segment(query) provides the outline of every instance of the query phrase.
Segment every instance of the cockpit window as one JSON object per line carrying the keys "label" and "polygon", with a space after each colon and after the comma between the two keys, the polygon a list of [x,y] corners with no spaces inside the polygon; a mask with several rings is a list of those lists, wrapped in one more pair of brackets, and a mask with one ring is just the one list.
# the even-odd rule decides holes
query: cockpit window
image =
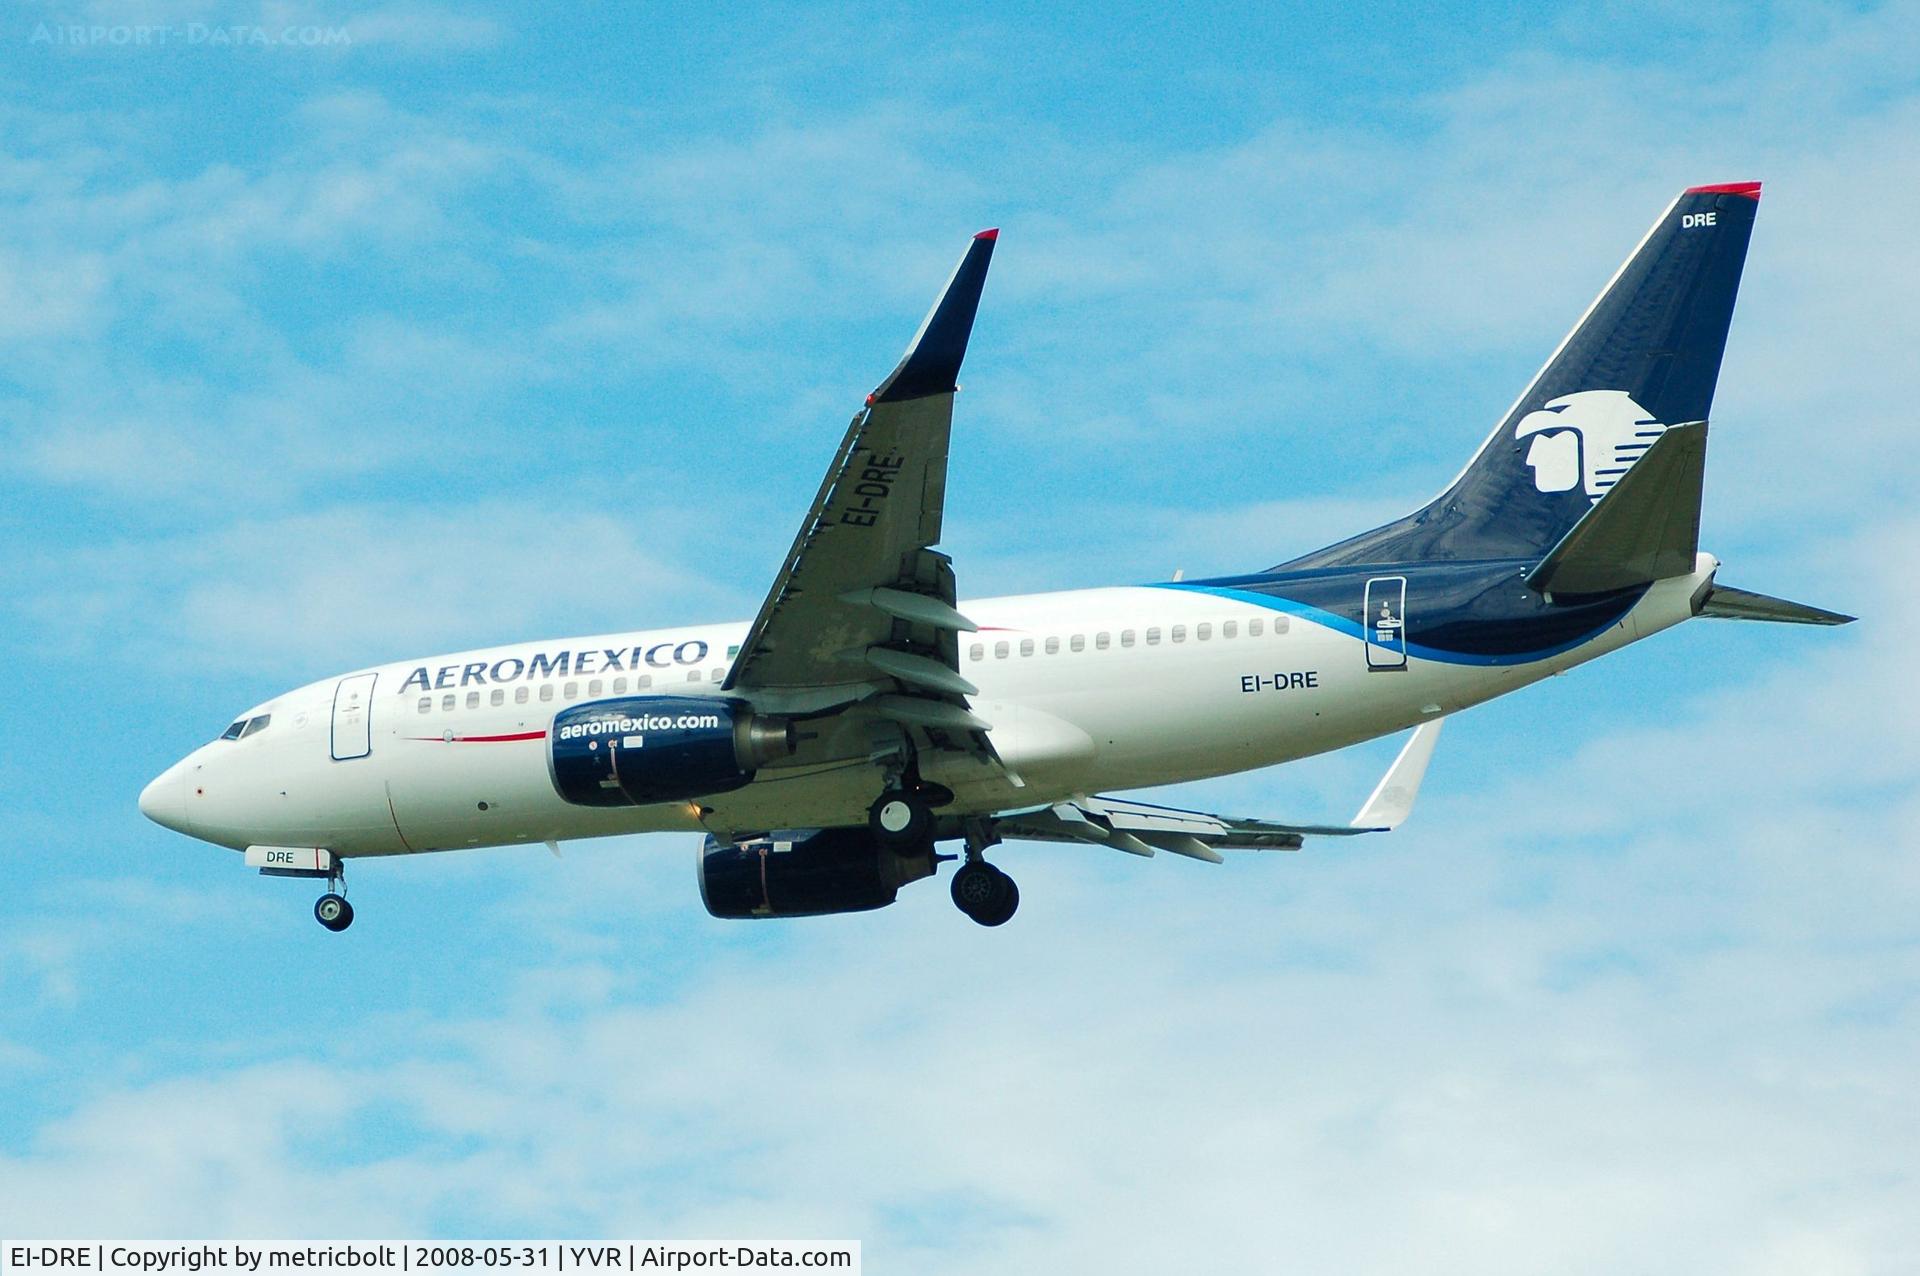
{"label": "cockpit window", "polygon": [[221,736],[221,740],[236,740],[245,738],[264,730],[270,723],[271,715],[264,714],[234,721]]}

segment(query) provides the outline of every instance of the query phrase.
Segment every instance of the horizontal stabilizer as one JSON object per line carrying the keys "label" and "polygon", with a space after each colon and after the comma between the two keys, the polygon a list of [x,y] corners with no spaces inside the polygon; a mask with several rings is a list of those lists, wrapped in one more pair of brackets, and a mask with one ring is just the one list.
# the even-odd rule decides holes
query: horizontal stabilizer
{"label": "horizontal stabilizer", "polygon": [[1704,617],[1756,621],[1833,626],[1851,623],[1855,617],[1753,592],[1714,584],[1696,613]]}
{"label": "horizontal stabilizer", "polygon": [[1567,594],[1593,594],[1628,588],[1693,572],[1696,561],[1707,433],[1705,421],[1667,427],[1527,576],[1527,584],[1540,591]]}

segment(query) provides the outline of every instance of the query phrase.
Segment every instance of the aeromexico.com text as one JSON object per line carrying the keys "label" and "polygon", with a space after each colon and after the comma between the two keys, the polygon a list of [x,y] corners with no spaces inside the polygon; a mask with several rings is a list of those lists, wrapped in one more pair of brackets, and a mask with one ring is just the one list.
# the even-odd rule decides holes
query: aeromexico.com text
{"label": "aeromexico.com text", "polygon": [[597,719],[568,724],[557,731],[555,739],[566,740],[579,738],[627,734],[651,730],[715,729],[725,724],[719,714],[698,714],[664,715],[651,714]]}
{"label": "aeromexico.com text", "polygon": [[437,668],[417,667],[399,688],[402,694],[415,690],[439,690],[550,677],[580,676],[665,669],[698,664],[708,659],[709,643],[696,639],[672,643],[664,642],[642,647],[537,652],[526,658],[510,657],[491,662],[481,661],[445,665]]}

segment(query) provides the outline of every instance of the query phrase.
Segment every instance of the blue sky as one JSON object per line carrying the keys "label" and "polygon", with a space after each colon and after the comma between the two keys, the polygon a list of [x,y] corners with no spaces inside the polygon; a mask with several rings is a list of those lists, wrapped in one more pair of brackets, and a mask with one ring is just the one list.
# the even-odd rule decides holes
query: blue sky
{"label": "blue sky", "polygon": [[[1902,570],[1920,550],[1910,386],[1920,265],[1920,13],[1911,6],[1577,5],[1508,12],[1449,5],[1017,8],[261,5],[21,3],[0,17],[0,641],[11,673],[0,752],[0,1234],[860,1236],[873,1271],[1246,1270],[1610,1271],[1879,1272],[1913,1268],[1920,930],[1914,688],[1903,639],[1920,617]],[[1863,614],[1839,633],[1697,623],[1454,722],[1412,825],[1388,840],[1206,866],[1034,846],[1007,849],[1024,907],[1005,931],[980,932],[925,886],[881,914],[775,927],[716,923],[698,907],[690,839],[623,840],[362,865],[346,937],[312,924],[309,895],[139,819],[140,785],[245,707],[293,683],[385,659],[516,638],[744,617],[755,607],[852,409],[890,365],[970,232],[1004,227],[959,401],[947,530],[966,595],[1263,567],[1423,500],[1449,477],[1669,197],[1688,183],[1768,182],[1719,393],[1704,535],[1730,582]],[[1392,752],[1386,744],[1180,792],[1212,808],[1302,819],[1346,815]],[[55,29],[193,25],[344,30],[321,47],[52,38]]]}

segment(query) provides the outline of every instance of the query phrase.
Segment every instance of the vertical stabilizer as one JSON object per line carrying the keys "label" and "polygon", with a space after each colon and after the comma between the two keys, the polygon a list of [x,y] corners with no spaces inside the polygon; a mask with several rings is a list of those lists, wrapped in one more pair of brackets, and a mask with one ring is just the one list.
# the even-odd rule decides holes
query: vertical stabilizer
{"label": "vertical stabilizer", "polygon": [[1283,565],[1291,569],[1359,564],[1506,558],[1539,559],[1558,545],[1671,426],[1707,421],[1760,193],[1759,182],[1692,187],[1674,200],[1443,495],[1412,515]]}

